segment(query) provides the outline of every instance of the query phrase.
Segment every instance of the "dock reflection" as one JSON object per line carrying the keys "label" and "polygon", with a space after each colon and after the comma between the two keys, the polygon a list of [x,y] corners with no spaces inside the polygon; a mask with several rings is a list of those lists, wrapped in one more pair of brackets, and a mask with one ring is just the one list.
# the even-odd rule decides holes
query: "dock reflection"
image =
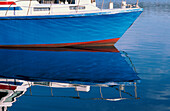
{"label": "dock reflection", "polygon": [[[47,48],[40,48],[34,49],[29,48],[4,49],[0,49],[0,57],[1,61],[0,74],[0,93],[1,97],[0,102],[0,106],[2,111],[6,111],[9,106],[10,108],[15,101],[21,96],[40,97],[68,98],[72,99],[89,100],[117,101],[131,99],[140,99],[137,95],[137,84],[140,79],[128,55],[124,52],[118,51],[115,47],[111,46],[97,47],[81,47]],[[66,89],[70,91],[62,91],[62,89]],[[114,90],[113,93],[107,90]],[[81,93],[85,91],[87,95]],[[105,91],[106,95],[102,93]],[[61,89],[61,93],[59,93]]]}

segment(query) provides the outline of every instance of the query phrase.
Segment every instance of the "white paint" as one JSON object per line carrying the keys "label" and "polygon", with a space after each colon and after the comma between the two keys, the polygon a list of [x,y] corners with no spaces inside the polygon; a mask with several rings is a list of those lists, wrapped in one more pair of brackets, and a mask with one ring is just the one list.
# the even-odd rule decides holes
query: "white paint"
{"label": "white paint", "polygon": [[90,86],[80,85],[82,86],[77,86],[76,89],[76,91],[87,92],[91,91],[90,90]]}
{"label": "white paint", "polygon": [[122,7],[123,9],[127,7],[125,6],[127,6],[126,1],[122,1]]}
{"label": "white paint", "polygon": [[109,5],[109,9],[113,9],[113,2],[110,2]]}
{"label": "white paint", "polygon": [[[122,2],[122,9],[113,9],[113,2],[110,2],[109,7],[109,9],[104,9],[102,10],[97,7],[96,6],[96,2],[91,3],[91,0],[80,0],[80,4],[79,2],[78,4],[79,0],[74,1],[77,3],[73,4],[67,4],[69,2],[66,2],[66,4],[41,4],[38,1],[34,0],[30,2],[29,0],[25,0],[23,1],[16,1],[16,5],[12,5],[11,7],[20,7],[23,9],[21,10],[16,10],[14,15],[14,10],[1,10],[0,13],[0,17],[8,16],[32,16],[49,15],[63,15],[85,13],[93,13],[104,12],[108,12],[113,14],[114,13],[119,13],[128,10],[128,7],[126,10],[126,1]],[[35,8],[44,8],[47,10],[39,11],[35,10]],[[9,5],[0,5],[0,7],[9,7]],[[85,7],[85,9],[76,9],[78,8],[82,8],[80,7]],[[70,7],[75,7],[75,9],[71,10]]]}

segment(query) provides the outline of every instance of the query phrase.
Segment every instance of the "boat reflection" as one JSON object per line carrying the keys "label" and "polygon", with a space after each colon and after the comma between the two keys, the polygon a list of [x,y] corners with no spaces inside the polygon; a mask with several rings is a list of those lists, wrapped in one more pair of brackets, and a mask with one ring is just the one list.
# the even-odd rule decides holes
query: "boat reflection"
{"label": "boat reflection", "polygon": [[132,66],[133,66],[130,62],[128,63],[126,59],[129,59],[127,55],[120,52],[114,47],[113,46],[110,46],[106,47],[102,47],[76,48],[54,48],[53,51],[43,51],[48,49],[39,48],[41,49],[33,49],[36,50],[44,50],[42,51],[32,51],[30,48],[29,51],[25,50],[0,49],[0,62],[1,60],[0,75],[1,77],[21,79],[28,80],[47,80],[54,81],[52,80],[65,81],[88,82],[91,84],[94,83],[106,83],[111,82],[114,80],[115,82],[124,81],[138,80],[139,78],[134,70]]}
{"label": "boat reflection", "polygon": [[[85,47],[45,48],[41,48],[33,49],[29,48],[5,49],[0,49],[0,62],[1,60],[0,75],[1,79],[0,80],[0,106],[2,111],[6,111],[9,106],[10,108],[15,101],[16,103],[16,99],[22,96],[39,97],[47,97],[64,98],[68,98],[86,100],[95,100],[116,101],[130,99],[140,99],[137,95],[137,84],[140,79],[130,59],[125,52],[118,51],[115,47],[111,46],[99,47],[89,46],[91,47]],[[80,92],[86,92],[90,94],[82,97]],[[60,95],[59,91],[67,88],[67,90],[76,89],[69,91],[63,91]],[[115,98],[112,94],[108,89],[115,90],[114,92]],[[46,87],[43,90],[39,91],[38,85],[39,88]],[[105,96],[103,92],[107,93]],[[99,96],[96,95],[99,93]]]}
{"label": "boat reflection", "polygon": [[[56,99],[59,98],[68,98],[86,100],[98,100],[113,101],[117,101],[129,99],[139,99],[141,98],[137,97],[137,89],[136,82],[117,83],[115,83],[113,82],[114,85],[102,84],[91,85],[75,84],[68,83],[52,82],[30,81],[26,81],[17,79],[13,79],[1,78],[0,81],[0,94],[1,96],[0,101],[0,105],[1,111],[7,111],[7,108],[11,107],[14,102],[16,102],[16,99],[24,95],[25,93],[25,96],[38,97],[55,97]],[[106,98],[104,94],[103,96],[102,89],[103,88],[109,88],[116,89],[114,90],[120,93],[116,95],[120,97],[112,98]],[[91,91],[89,90],[95,88],[99,88],[98,93],[100,93],[100,97],[81,97],[80,94],[82,92],[89,92]],[[57,92],[62,88],[75,89],[74,93],[75,92],[77,92],[77,95],[73,95],[73,96],[69,94],[63,95],[57,95]],[[45,94],[43,92],[37,93],[33,93],[31,92],[37,89],[32,90],[32,87],[36,87],[34,86],[46,87],[50,88],[50,95],[49,93]],[[134,87],[132,92],[133,92],[132,94],[126,91],[125,92],[125,87],[127,88],[126,90],[128,90],[129,86]],[[55,89],[59,90],[56,92],[53,92],[54,88]],[[90,94],[94,96],[96,94]],[[116,93],[114,92],[113,92],[114,94]],[[125,97],[122,96],[125,95]],[[27,90],[27,94],[26,92]]]}

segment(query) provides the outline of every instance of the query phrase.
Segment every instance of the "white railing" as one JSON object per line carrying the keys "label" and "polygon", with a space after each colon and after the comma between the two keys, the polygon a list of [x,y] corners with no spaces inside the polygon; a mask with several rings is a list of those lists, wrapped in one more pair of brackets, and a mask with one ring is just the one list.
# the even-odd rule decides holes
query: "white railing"
{"label": "white railing", "polygon": [[122,0],[121,8],[126,7],[126,6],[130,7],[130,8],[134,6],[134,7],[139,8],[139,4],[138,6],[139,3],[139,0],[137,0],[135,5],[130,4],[126,4],[126,0]]}
{"label": "white railing", "polygon": [[[122,8],[126,8],[127,7],[131,8],[134,7],[139,8],[138,3],[139,5],[139,0],[137,0],[135,5],[130,4],[126,4],[126,0],[122,0],[121,7]],[[32,2],[32,0],[27,1],[29,2],[29,5],[28,6],[24,6],[22,7],[27,7],[26,10],[25,14],[26,12],[26,15],[29,15],[31,11],[32,14],[33,8],[32,6],[31,8]],[[16,4],[18,2],[22,2],[20,1],[13,1],[15,2],[11,3],[5,13],[5,16],[7,16],[10,9],[12,5]],[[51,14],[53,9],[56,8],[62,8],[60,7],[52,7],[53,5],[52,1],[51,4],[49,8],[49,12],[46,13],[50,15]],[[79,11],[80,3],[81,0],[79,0],[77,6],[76,4],[77,7],[75,11],[77,13]],[[113,4],[112,0],[110,0],[109,7],[109,9],[113,9]],[[105,1],[103,0],[102,0],[101,9],[102,11],[104,6]],[[16,11],[14,7],[14,16],[16,13]],[[73,4],[74,6],[76,5],[74,4]]]}
{"label": "white railing", "polygon": [[[5,14],[6,17],[8,13],[8,12],[12,5],[16,4],[18,2],[22,2],[20,1],[14,1],[14,2],[10,4]],[[29,6],[27,12],[27,16],[29,13],[30,9],[32,0],[30,0]],[[14,16],[15,14],[15,7],[14,9]]]}
{"label": "white railing", "polygon": [[[20,1],[16,1],[12,3],[11,3],[7,10],[5,14],[6,17],[7,15],[7,14],[9,10],[13,4],[17,4],[15,3]],[[15,9],[14,12],[15,14]]]}
{"label": "white railing", "polygon": [[[139,3],[139,0],[137,0],[135,5],[130,4],[126,4],[126,1],[128,0],[122,0],[121,4],[121,8],[125,8],[127,7],[131,8],[134,7],[139,8],[139,4],[138,6]],[[100,9],[103,10],[104,5],[105,1],[106,0],[100,0],[102,1]],[[113,4],[112,0],[110,0],[109,7],[109,9],[113,9]]]}

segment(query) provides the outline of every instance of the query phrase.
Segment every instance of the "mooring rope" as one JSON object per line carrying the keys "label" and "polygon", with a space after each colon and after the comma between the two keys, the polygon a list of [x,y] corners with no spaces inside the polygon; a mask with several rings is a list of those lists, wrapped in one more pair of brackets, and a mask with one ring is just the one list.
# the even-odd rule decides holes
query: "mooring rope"
{"label": "mooring rope", "polygon": [[79,8],[80,0],[78,2],[78,3],[76,14],[78,12]]}
{"label": "mooring rope", "polygon": [[18,2],[20,1],[16,1],[12,3],[11,3],[7,10],[5,14],[6,17],[7,15],[7,14],[11,6],[17,2]]}
{"label": "mooring rope", "polygon": [[27,14],[28,16],[29,12],[31,5],[32,0],[30,0],[29,7],[28,8]]}
{"label": "mooring rope", "polygon": [[104,0],[102,2],[101,11],[103,9],[104,1]]}

